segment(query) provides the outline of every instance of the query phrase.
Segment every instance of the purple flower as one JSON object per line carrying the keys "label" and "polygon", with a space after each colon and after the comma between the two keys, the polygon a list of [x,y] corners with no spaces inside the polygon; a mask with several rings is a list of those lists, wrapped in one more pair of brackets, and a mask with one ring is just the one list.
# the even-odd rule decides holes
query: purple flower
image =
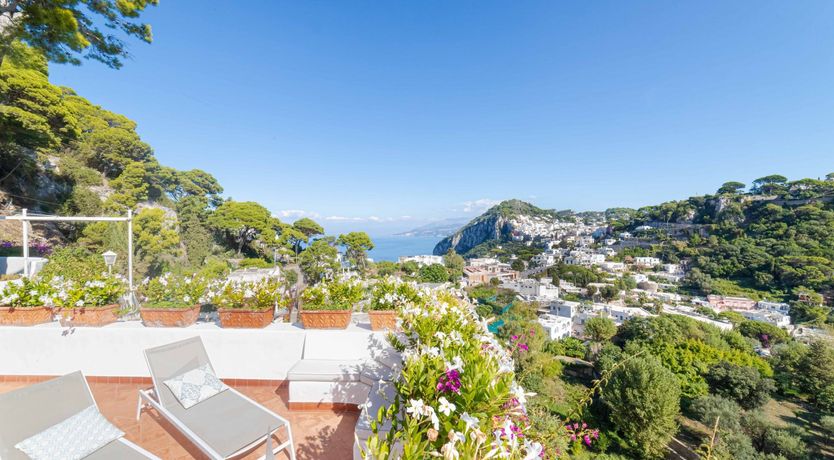
{"label": "purple flower", "polygon": [[583,438],[584,443],[588,446],[591,446],[591,440],[589,436],[587,435],[586,434]]}

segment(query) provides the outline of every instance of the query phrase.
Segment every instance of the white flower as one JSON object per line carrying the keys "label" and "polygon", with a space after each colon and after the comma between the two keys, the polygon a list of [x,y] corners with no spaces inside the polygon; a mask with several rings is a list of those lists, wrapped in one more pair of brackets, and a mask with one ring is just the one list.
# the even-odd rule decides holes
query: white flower
{"label": "white flower", "polygon": [[419,418],[424,412],[425,405],[422,399],[417,400],[411,399],[409,407],[405,411],[410,414],[415,418]]}
{"label": "white flower", "polygon": [[186,294],[183,298],[183,301],[187,303],[189,303],[191,301],[191,297],[187,295]]}
{"label": "white flower", "polygon": [[456,405],[448,401],[445,397],[441,396],[438,401],[439,401],[439,411],[448,417],[451,413],[455,411]]}
{"label": "white flower", "polygon": [[540,443],[536,442],[531,442],[529,439],[524,441],[524,449],[526,453],[524,460],[536,460],[540,458],[543,451],[543,447]]}
{"label": "white flower", "polygon": [[83,307],[84,306],[84,302],[83,299],[79,299],[75,304],[75,306],[79,307]]}
{"label": "white flower", "polygon": [[463,373],[463,364],[464,364],[462,359],[460,356],[456,356],[452,359],[452,363],[446,362],[447,371],[448,370],[457,370],[461,373]]}
{"label": "white flower", "polygon": [[471,416],[468,412],[464,412],[461,416],[461,419],[465,422],[466,426],[466,431],[469,431],[471,429],[477,429],[479,425],[479,420],[475,417]]}

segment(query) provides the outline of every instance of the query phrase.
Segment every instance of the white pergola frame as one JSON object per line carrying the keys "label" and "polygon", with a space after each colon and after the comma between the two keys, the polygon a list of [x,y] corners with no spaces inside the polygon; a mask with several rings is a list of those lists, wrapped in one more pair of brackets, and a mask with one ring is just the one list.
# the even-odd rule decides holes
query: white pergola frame
{"label": "white pergola frame", "polygon": [[126,217],[90,216],[38,216],[28,215],[27,209],[22,209],[20,215],[4,216],[0,216],[0,220],[14,220],[21,221],[23,242],[22,243],[24,263],[24,277],[30,277],[29,254],[29,222],[127,222],[128,244],[128,279],[129,289],[128,302],[132,307],[134,302],[133,254],[133,233],[132,228],[133,212],[129,209]]}

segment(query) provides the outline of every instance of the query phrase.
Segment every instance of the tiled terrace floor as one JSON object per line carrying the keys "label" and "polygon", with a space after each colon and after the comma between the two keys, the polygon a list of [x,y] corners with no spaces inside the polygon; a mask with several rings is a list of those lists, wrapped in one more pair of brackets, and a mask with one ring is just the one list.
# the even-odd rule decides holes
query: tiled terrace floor
{"label": "tiled terrace floor", "polygon": [[[352,459],[354,429],[359,412],[349,411],[291,411],[287,409],[288,394],[286,385],[281,387],[258,385],[231,385],[236,389],[289,420],[294,434],[297,460],[327,460]],[[127,438],[163,459],[201,459],[206,457],[202,453],[152,410],[144,409],[139,423],[135,419],[135,414],[139,389],[148,386],[128,383],[107,383],[91,382],[90,387],[103,415],[125,432]],[[0,394],[31,384],[20,382],[0,382]],[[263,449],[258,449],[243,458],[252,459],[263,456]],[[282,453],[277,459],[290,458]]]}

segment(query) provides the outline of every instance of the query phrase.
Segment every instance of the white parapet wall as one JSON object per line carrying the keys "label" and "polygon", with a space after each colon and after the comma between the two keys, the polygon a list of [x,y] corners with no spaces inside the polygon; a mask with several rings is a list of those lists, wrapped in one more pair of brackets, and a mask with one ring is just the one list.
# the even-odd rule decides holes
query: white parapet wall
{"label": "white parapet wall", "polygon": [[352,324],[347,330],[307,330],[295,325],[284,323],[275,323],[263,329],[223,329],[213,323],[199,323],[187,328],[159,328],[145,327],[138,321],[126,321],[100,327],[80,327],[68,329],[52,323],[31,327],[0,326],[0,375],[61,375],[79,370],[90,376],[149,377],[143,353],[145,349],[195,336],[201,336],[216,371],[221,378],[270,380],[286,380],[287,372],[303,355],[307,335],[312,334],[323,358],[336,359],[370,359],[374,348],[368,345],[385,341],[385,333],[373,333],[363,325]]}

